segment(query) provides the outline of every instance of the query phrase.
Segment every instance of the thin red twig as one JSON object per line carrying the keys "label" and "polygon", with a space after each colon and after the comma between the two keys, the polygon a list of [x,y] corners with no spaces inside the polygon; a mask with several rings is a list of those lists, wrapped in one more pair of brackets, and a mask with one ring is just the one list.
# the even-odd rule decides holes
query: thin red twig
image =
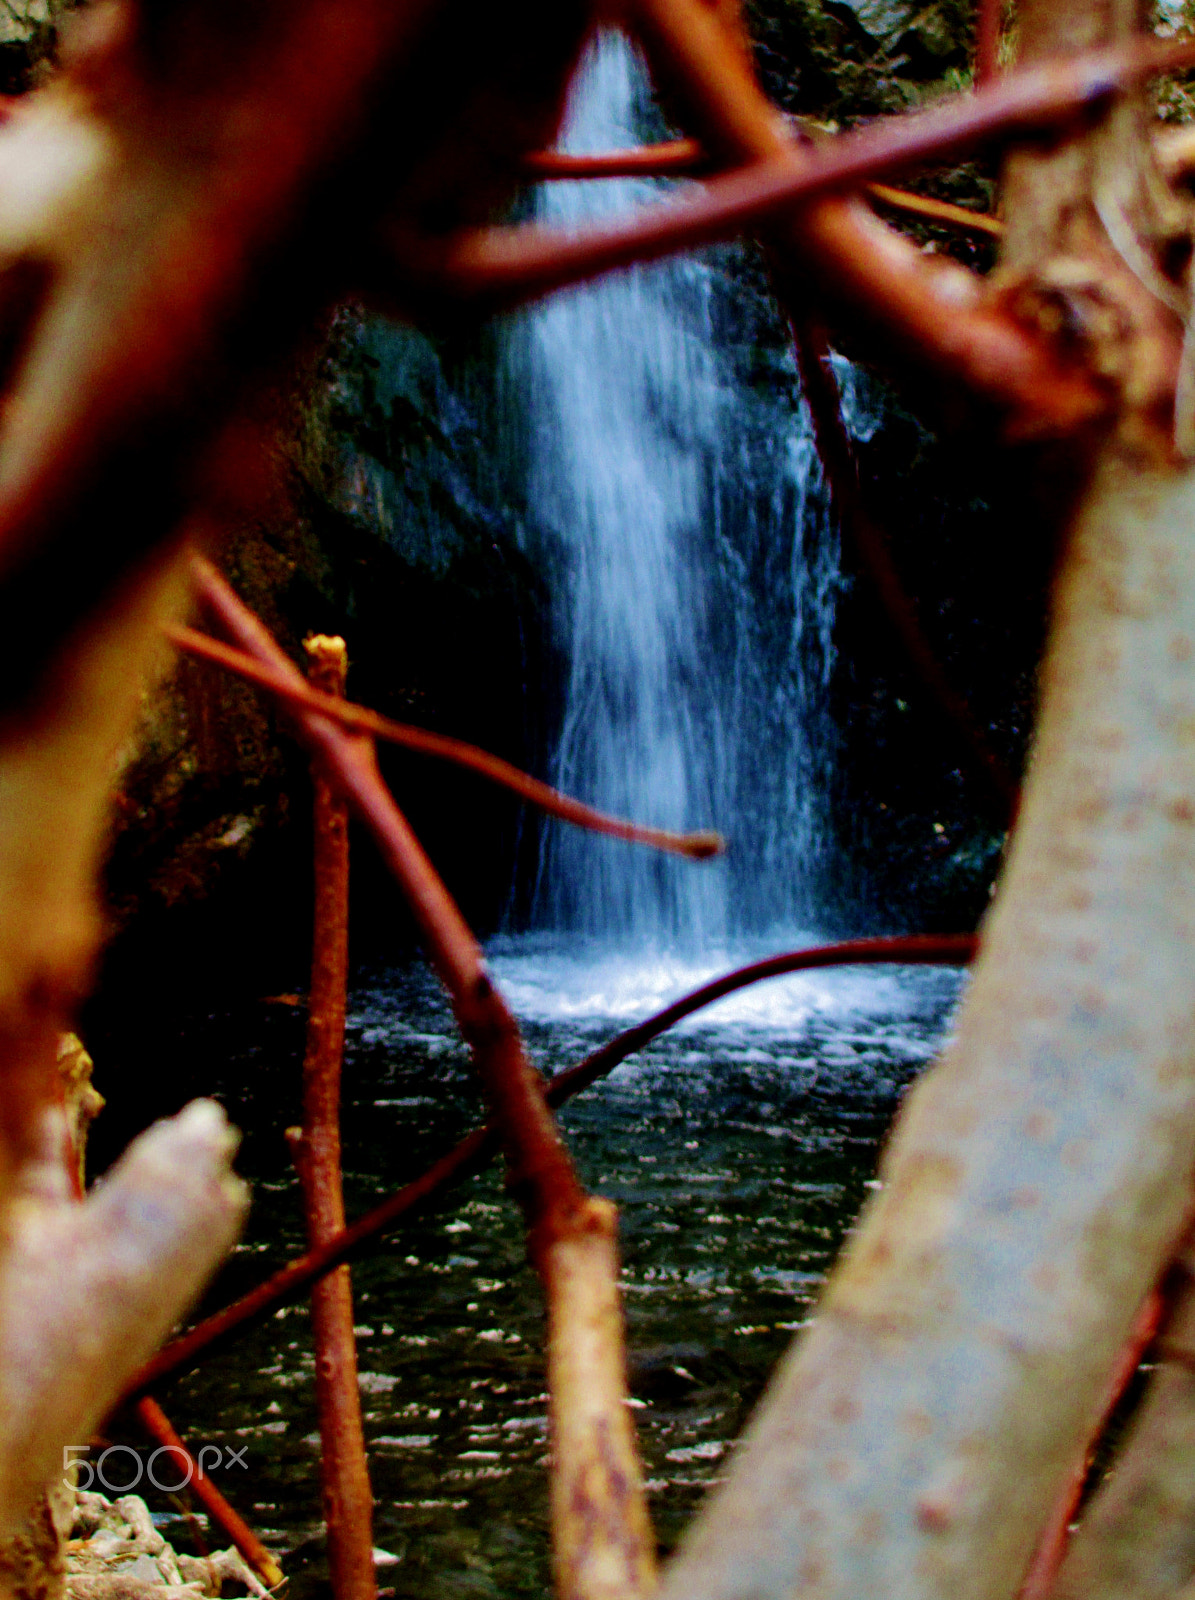
{"label": "thin red twig", "polygon": [[1091,1464],[1092,1454],[1102,1435],[1112,1414],[1125,1392],[1158,1330],[1166,1306],[1162,1290],[1155,1288],[1149,1292],[1141,1306],[1107,1383],[1100,1409],[1089,1436],[1045,1527],[1017,1600],[1046,1600],[1053,1586],[1068,1546],[1071,1526],[1078,1513]]}
{"label": "thin red twig", "polygon": [[[256,1288],[171,1342],[139,1373],[127,1393],[131,1395],[185,1370],[281,1304],[299,1297],[312,1283],[452,1185],[486,1168],[500,1146],[496,1126],[492,1123],[474,1130],[421,1176],[365,1213],[335,1238],[285,1265]],[[979,941],[974,934],[889,937],[848,941],[780,954],[745,966],[708,982],[607,1042],[575,1066],[553,1077],[545,1086],[545,1099],[555,1109],[608,1074],[619,1064],[683,1018],[750,984],[796,972],[848,965],[963,965],[973,959]]]}
{"label": "thin red twig", "polygon": [[344,727],[369,734],[399,746],[459,765],[514,793],[543,812],[589,830],[697,860],[717,855],[726,847],[720,835],[712,830],[681,834],[628,822],[605,814],[554,789],[503,760],[464,741],[391,720],[363,706],[334,698],[251,656],[191,628],[168,624],[163,631],[177,647],[192,655],[213,662],[266,689],[290,704],[333,718]]}
{"label": "thin red twig", "polygon": [[986,238],[997,238],[1003,236],[1004,228],[1000,219],[987,213],[973,211],[968,208],[880,183],[872,183],[865,186],[868,196],[882,205],[906,215],[916,216]]}
{"label": "thin red twig", "polygon": [[[296,703],[292,712],[299,735],[371,833],[387,865],[400,886],[424,938],[433,967],[446,988],[462,1034],[473,1050],[475,1062],[507,1147],[512,1189],[541,1215],[546,1228],[583,1204],[586,1198],[543,1096],[541,1081],[526,1058],[516,1021],[488,976],[481,949],[380,776],[372,747],[328,717]],[[300,683],[302,678],[266,629],[209,562],[194,557],[193,574],[198,595],[212,619],[230,641],[282,675]]]}
{"label": "thin red twig", "polygon": [[202,1470],[156,1400],[144,1394],[136,1403],[136,1414],[148,1433],[163,1446],[178,1454],[189,1468],[188,1488],[206,1509],[215,1524],[222,1529],[242,1556],[258,1574],[267,1587],[274,1588],[283,1582],[284,1574],[276,1559],[215,1486],[209,1475]]}
{"label": "thin red twig", "polygon": [[[344,1230],[345,1218],[341,1168],[340,1091],[347,998],[349,934],[349,823],[347,806],[318,763],[313,768],[313,838],[314,892],[313,951],[303,1075],[303,1124],[293,1148],[304,1194],[309,1244],[316,1248]],[[330,1577],[335,1600],[375,1600],[376,1583],[372,1552],[372,1498],[363,1431],[349,1268],[344,1265],[311,1286],[311,1309],[315,1364],[315,1388],[321,1444],[320,1475]],[[329,697],[343,694],[348,662],[343,639],[318,636],[306,642],[312,684]]]}
{"label": "thin red twig", "polygon": [[[293,713],[301,736],[327,778],[366,822],[417,918],[485,1090],[506,1156],[509,1186],[525,1214],[529,1256],[543,1284],[548,1316],[547,1369],[552,1466],[549,1479],[553,1561],[559,1590],[571,1600],[597,1600],[616,1591],[632,1600],[650,1592],[655,1582],[655,1546],[626,1388],[624,1325],[618,1289],[617,1214],[612,1204],[586,1194],[523,1046],[517,1023],[485,970],[480,948],[377,772],[372,743],[351,735],[328,717],[297,706]],[[270,635],[213,568],[196,557],[194,579],[210,615],[235,643],[283,673],[298,675]]]}
{"label": "thin red twig", "polygon": [[[710,167],[710,158],[696,139],[681,139],[668,142],[591,154],[574,154],[556,151],[534,152],[524,158],[523,169],[527,176],[538,181],[611,179],[632,177],[659,178],[700,174]],[[872,183],[865,185],[868,196],[891,209],[987,237],[1000,237],[1004,227],[998,218],[928,196],[924,196],[884,184]]]}
{"label": "thin red twig", "polygon": [[709,158],[697,140],[685,138],[654,144],[591,154],[575,154],[552,150],[532,152],[523,157],[522,168],[525,175],[537,181],[561,179],[592,179],[686,175],[701,171],[709,166]]}

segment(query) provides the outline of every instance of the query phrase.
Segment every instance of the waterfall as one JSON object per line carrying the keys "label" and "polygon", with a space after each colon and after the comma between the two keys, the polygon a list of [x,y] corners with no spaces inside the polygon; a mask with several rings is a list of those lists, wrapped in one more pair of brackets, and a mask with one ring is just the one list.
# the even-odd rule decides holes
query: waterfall
{"label": "waterfall", "polygon": [[[798,403],[795,371],[773,323],[768,358],[761,359],[763,297],[740,284],[746,257],[733,249],[626,272],[560,295],[514,320],[509,343],[510,372],[526,406],[527,515],[522,544],[548,579],[561,658],[568,664],[551,781],[601,807],[669,828],[718,827],[731,846],[724,860],[701,867],[556,826],[545,830],[533,908],[536,926],[675,948],[704,946],[774,929],[816,926],[826,892],[827,794],[834,741],[826,707],[838,558],[805,409]],[[652,112],[643,66],[620,35],[598,37],[574,84],[562,145],[575,153],[638,144]],[[639,180],[549,183],[538,191],[537,216],[567,225],[613,214],[656,198],[663,185]],[[869,426],[865,408],[855,404],[855,430]]]}

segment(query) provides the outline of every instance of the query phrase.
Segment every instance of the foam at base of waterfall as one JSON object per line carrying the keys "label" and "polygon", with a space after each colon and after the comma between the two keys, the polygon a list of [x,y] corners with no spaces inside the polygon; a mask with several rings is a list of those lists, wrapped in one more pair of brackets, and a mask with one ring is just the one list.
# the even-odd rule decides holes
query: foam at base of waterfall
{"label": "foam at base of waterfall", "polygon": [[[630,1025],[660,1010],[684,994],[737,967],[777,953],[823,942],[806,930],[759,941],[742,942],[705,952],[698,958],[644,946],[630,948],[595,939],[563,938],[557,933],[496,938],[486,950],[492,972],[518,1018],[539,1023],[607,1021]],[[812,1021],[865,1024],[881,1017],[893,1022],[921,1014],[929,1006],[956,998],[965,979],[958,970],[896,966],[823,969],[768,979],[725,997],[677,1025],[678,1032],[712,1027],[790,1032]]]}

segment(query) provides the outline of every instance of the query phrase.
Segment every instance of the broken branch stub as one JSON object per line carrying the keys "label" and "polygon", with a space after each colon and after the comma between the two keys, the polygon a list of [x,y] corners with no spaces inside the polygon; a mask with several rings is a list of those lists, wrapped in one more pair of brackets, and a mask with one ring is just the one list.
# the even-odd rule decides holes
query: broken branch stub
{"label": "broken branch stub", "polygon": [[604,814],[530,776],[506,761],[464,741],[409,724],[398,723],[363,706],[336,699],[250,657],[246,653],[187,627],[168,626],[164,631],[172,643],[185,652],[220,665],[275,694],[284,704],[302,705],[325,714],[343,726],[467,768],[514,793],[546,813],[588,829],[700,860],[722,853],[725,843],[715,831],[705,830],[683,834],[645,826]]}
{"label": "broken branch stub", "polygon": [[[987,301],[980,279],[961,267],[926,261],[912,243],[885,225],[859,200],[841,193],[825,196],[786,219],[774,219],[767,227],[768,238],[801,289],[796,302],[811,294],[833,322],[843,320],[900,373],[928,371],[1000,408],[1012,434],[1064,433],[1102,413],[1106,405],[1089,376]],[[720,12],[698,0],[634,0],[629,23],[644,47],[655,75],[678,92],[697,133],[710,153],[729,161],[786,159],[807,166],[813,157],[792,152],[786,124],[758,86],[747,57],[729,41]]]}
{"label": "broken branch stub", "polygon": [[553,1459],[550,1493],[554,1561],[561,1600],[626,1600],[650,1594],[655,1588],[654,1538],[643,1493],[635,1435],[626,1398],[616,1210],[608,1201],[590,1198],[567,1233],[557,1235],[542,1249],[540,1266],[547,1292],[550,1445]]}

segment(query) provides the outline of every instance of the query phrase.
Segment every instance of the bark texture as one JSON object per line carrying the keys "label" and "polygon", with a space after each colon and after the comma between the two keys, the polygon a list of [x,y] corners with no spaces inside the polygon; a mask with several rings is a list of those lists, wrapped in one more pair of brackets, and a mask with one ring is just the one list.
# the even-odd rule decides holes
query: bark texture
{"label": "bark texture", "polygon": [[[349,856],[349,808],[318,765],[314,770],[314,946],[303,1079],[304,1118],[299,1164],[306,1206],[309,1246],[317,1247],[345,1227],[345,1215],[341,1173],[339,1114],[348,964]],[[344,1264],[311,1288],[312,1323],[316,1355],[315,1386],[321,1438],[321,1483],[331,1581],[337,1600],[373,1600],[376,1588],[372,1556],[372,1494],[365,1455],[349,1267]],[[343,639],[319,635],[306,641],[311,683],[327,693],[344,694],[348,662]]]}
{"label": "bark texture", "polygon": [[1195,1142],[1195,573],[1195,477],[1154,470],[1109,450],[1078,519],[1059,589],[1038,740],[1015,843],[952,1048],[911,1094],[881,1171],[885,1183],[829,1285],[815,1328],[782,1365],[722,1488],[687,1539],[662,1588],[667,1600],[791,1596],[1003,1599],[1017,1591],[1042,1525],[1089,1433],[1118,1350],[1186,1224]]}
{"label": "bark texture", "polygon": [[636,1441],[627,1401],[615,1207],[605,1200],[590,1199],[572,1227],[545,1247],[541,1262],[549,1313],[548,1367],[552,1461],[551,1504],[554,1567],[560,1600],[634,1600],[655,1590],[655,1539],[646,1508]]}

